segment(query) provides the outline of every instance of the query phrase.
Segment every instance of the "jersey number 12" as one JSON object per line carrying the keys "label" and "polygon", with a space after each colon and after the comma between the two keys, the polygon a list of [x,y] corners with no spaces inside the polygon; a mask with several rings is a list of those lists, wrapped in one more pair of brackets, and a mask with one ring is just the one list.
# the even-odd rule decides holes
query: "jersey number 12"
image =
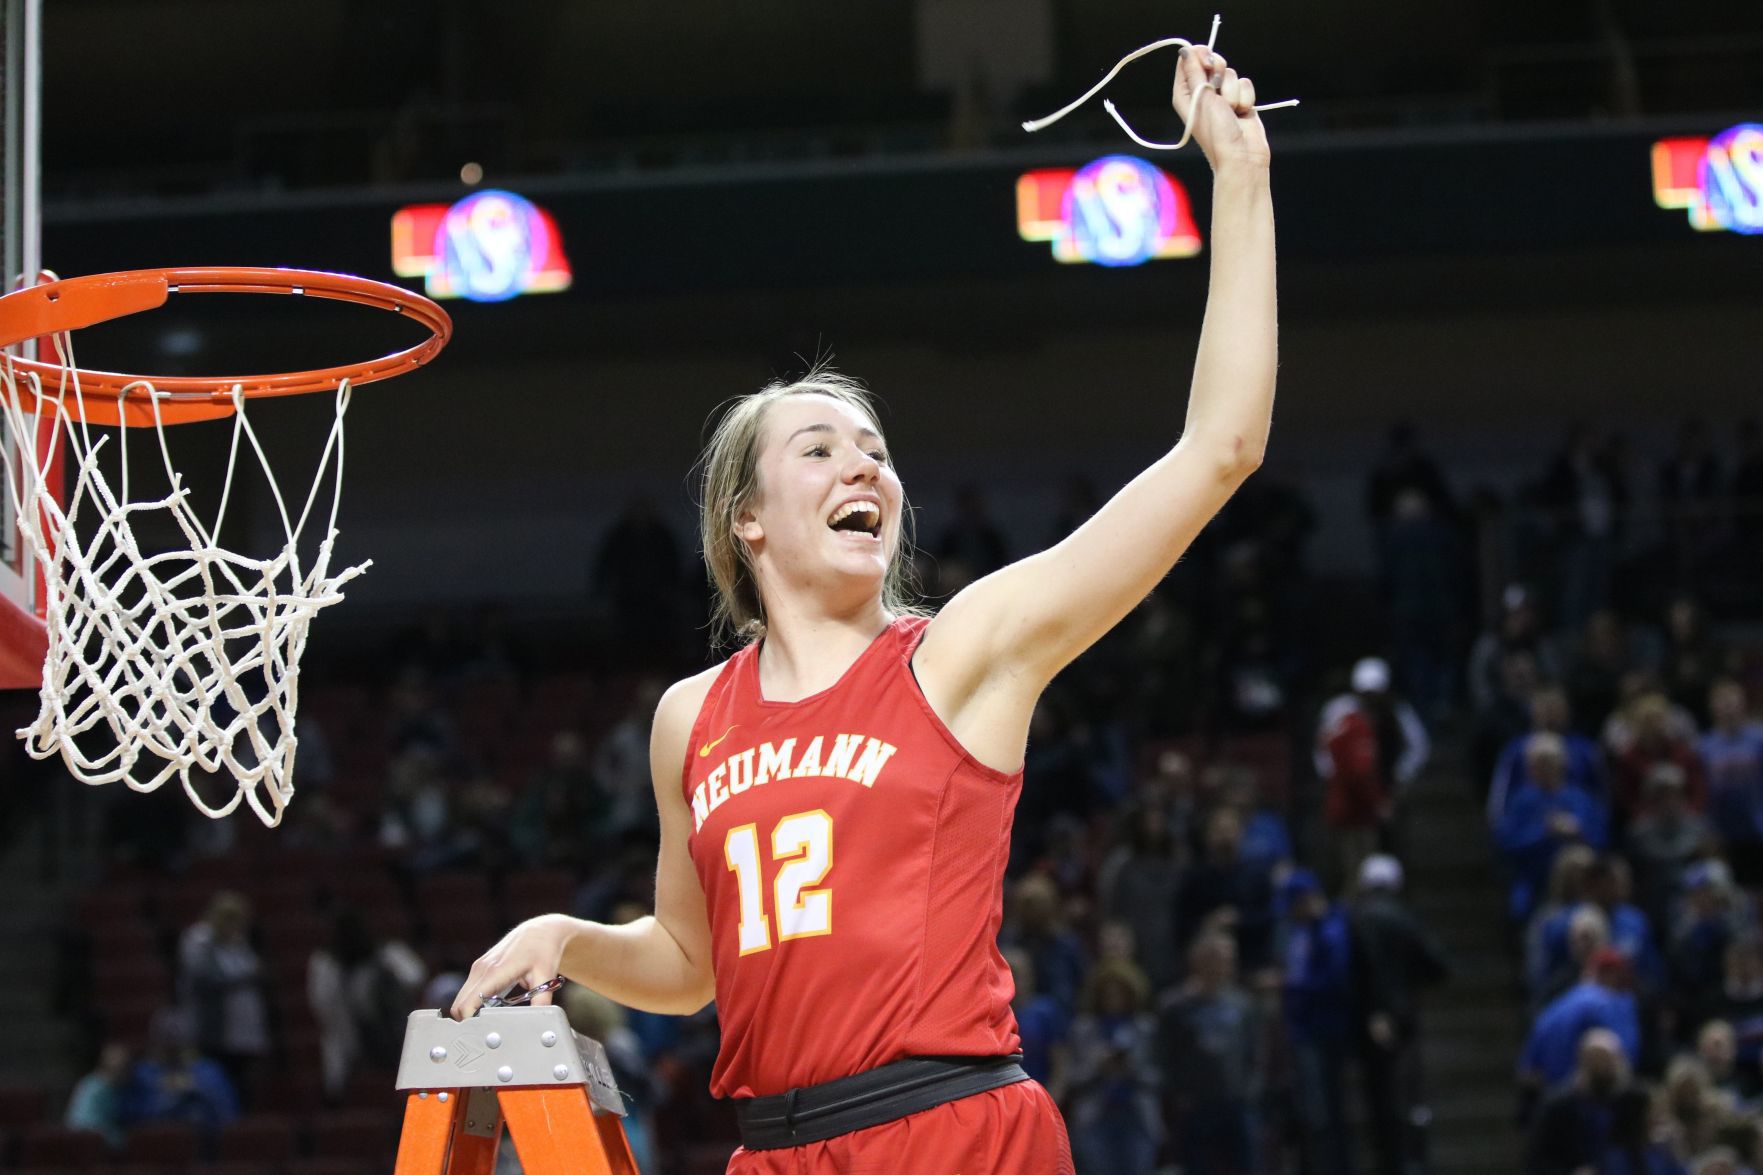
{"label": "jersey number 12", "polygon": [[[831,889],[816,889],[831,868],[833,859],[833,820],[823,809],[783,816],[771,833],[771,860],[781,864],[773,887],[779,941],[831,933]],[[724,842],[727,867],[737,875],[740,902],[739,945],[741,956],[772,948],[770,919],[765,912],[759,837],[756,825],[748,824],[730,829]]]}

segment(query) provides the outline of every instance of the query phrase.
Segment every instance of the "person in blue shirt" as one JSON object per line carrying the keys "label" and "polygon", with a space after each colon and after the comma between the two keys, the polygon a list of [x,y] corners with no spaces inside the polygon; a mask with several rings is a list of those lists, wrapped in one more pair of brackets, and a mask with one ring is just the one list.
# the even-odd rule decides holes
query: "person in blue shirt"
{"label": "person in blue shirt", "polygon": [[1608,805],[1581,790],[1566,785],[1567,754],[1564,739],[1548,731],[1530,734],[1524,754],[1530,781],[1519,788],[1502,815],[1495,836],[1511,871],[1510,914],[1519,925],[1527,920],[1545,884],[1555,855],[1566,844],[1583,843],[1599,849],[1608,847],[1609,825]]}
{"label": "person in blue shirt", "polygon": [[1763,725],[1751,720],[1744,686],[1733,679],[1722,679],[1709,688],[1710,729],[1698,739],[1696,749],[1707,776],[1711,820],[1727,845],[1727,856],[1741,885],[1753,886],[1763,881]]}
{"label": "person in blue shirt", "polygon": [[1315,874],[1303,868],[1292,870],[1279,884],[1275,902],[1280,916],[1278,959],[1282,966],[1282,1011],[1292,1055],[1294,1090],[1304,1135],[1306,1170],[1321,1175],[1348,1175],[1353,1169],[1351,1133],[1346,1114],[1344,1094],[1354,1024],[1351,932],[1344,911],[1330,903]]}
{"label": "person in blue shirt", "polygon": [[1051,1089],[1063,1090],[1065,1082],[1064,1064],[1069,1028],[1069,1019],[1056,1000],[1037,991],[1033,962],[1027,951],[1013,945],[1002,951],[1012,973],[1015,988],[1011,1006],[1017,1020],[1023,1056],[1022,1065],[1032,1078]]}
{"label": "person in blue shirt", "polygon": [[174,1122],[192,1124],[211,1143],[221,1129],[240,1115],[239,1098],[224,1068],[216,1061],[201,1055],[195,1047],[195,1028],[189,1016],[180,1010],[165,1007],[155,1014],[149,1029],[149,1046],[144,1056],[136,1063],[122,1092],[122,1119],[126,1128],[145,1123]]}
{"label": "person in blue shirt", "polygon": [[1497,828],[1509,803],[1523,785],[1532,781],[1526,763],[1526,746],[1533,733],[1546,732],[1560,736],[1566,757],[1565,780],[1567,784],[1607,803],[1609,794],[1599,747],[1595,740],[1570,729],[1571,713],[1567,695],[1559,686],[1545,685],[1535,690],[1530,701],[1531,731],[1512,738],[1501,750],[1491,779],[1487,804],[1487,814],[1490,825]]}
{"label": "person in blue shirt", "polygon": [[1639,1059],[1641,1039],[1637,1002],[1628,990],[1630,974],[1627,958],[1613,947],[1603,947],[1589,956],[1581,982],[1552,1001],[1539,1015],[1524,1046],[1518,1066],[1521,1095],[1533,1102],[1536,1095],[1556,1088],[1573,1076],[1582,1038],[1590,1029],[1601,1028],[1614,1032],[1630,1067]]}
{"label": "person in blue shirt", "polygon": [[[1601,856],[1584,872],[1585,902],[1598,908],[1606,917],[1609,944],[1627,957],[1644,995],[1662,992],[1666,979],[1665,965],[1650,921],[1640,909],[1627,901],[1629,886],[1626,863],[1613,856]],[[1541,973],[1552,973],[1570,960],[1569,925],[1579,906],[1565,908],[1546,918],[1539,929]]]}

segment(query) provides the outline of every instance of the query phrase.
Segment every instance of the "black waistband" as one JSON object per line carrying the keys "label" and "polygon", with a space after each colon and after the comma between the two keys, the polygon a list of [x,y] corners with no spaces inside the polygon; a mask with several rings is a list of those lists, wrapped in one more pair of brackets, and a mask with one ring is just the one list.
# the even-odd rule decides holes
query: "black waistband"
{"label": "black waistband", "polygon": [[772,1096],[736,1100],[736,1112],[743,1146],[749,1150],[779,1149],[820,1141],[900,1118],[941,1104],[1028,1079],[1018,1054],[1004,1057],[911,1057],[865,1072]]}

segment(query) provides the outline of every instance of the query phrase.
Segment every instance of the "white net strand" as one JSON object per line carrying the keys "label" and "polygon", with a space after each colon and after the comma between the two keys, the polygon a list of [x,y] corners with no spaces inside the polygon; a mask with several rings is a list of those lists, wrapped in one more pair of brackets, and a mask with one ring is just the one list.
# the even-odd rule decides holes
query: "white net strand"
{"label": "white net strand", "polygon": [[[47,397],[35,373],[25,374],[35,408],[26,416],[13,367],[4,365],[0,407],[21,443],[18,470],[8,472],[9,504],[42,567],[46,586],[48,647],[38,720],[18,733],[35,759],[59,756],[74,776],[91,785],[121,781],[135,791],[151,791],[176,777],[195,806],[212,818],[227,816],[245,801],[266,825],[275,826],[292,795],[299,666],[314,615],[342,599],[341,587],[372,565],[367,562],[331,573],[344,459],[344,419],[352,392],[346,380],[338,384],[335,415],[314,480],[297,523],[291,519],[268,459],[248,419],[243,390],[233,387],[234,425],[221,501],[212,526],[204,526],[169,455],[157,394],[146,380],[128,386],[123,395],[146,393],[170,493],[153,501],[130,501],[129,445],[119,439],[120,489],[113,489],[98,461],[109,437],[92,438],[66,336],[56,336],[63,372],[57,392]],[[254,559],[218,546],[242,441],[248,442],[274,498],[285,542],[271,559]],[[46,405],[51,405],[53,438],[66,437],[70,483],[65,511],[45,489],[56,442],[39,451],[34,440]],[[140,549],[130,521],[162,511],[185,537],[189,548],[147,555]],[[298,542],[334,462],[328,529],[311,567],[303,567]],[[224,803],[212,804],[196,786],[203,776],[230,777],[236,786]],[[80,738],[95,731],[103,746],[89,751]]]}
{"label": "white net strand", "polygon": [[[1033,133],[1052,125],[1079,108],[1097,94],[1130,63],[1157,50],[1175,46],[1191,48],[1194,43],[1184,38],[1172,37],[1147,44],[1123,57],[1102,79],[1080,97],[1048,116],[1020,124],[1026,132]],[[1195,90],[1184,120],[1184,132],[1180,140],[1173,144],[1153,142],[1142,137],[1129,125],[1110,100],[1104,100],[1103,107],[1128,136],[1137,144],[1148,149],[1173,151],[1185,146],[1191,137],[1194,115],[1201,95]],[[1298,98],[1255,105],[1256,112],[1298,106]],[[1206,45],[1208,49],[1214,48],[1222,17],[1215,13]]]}

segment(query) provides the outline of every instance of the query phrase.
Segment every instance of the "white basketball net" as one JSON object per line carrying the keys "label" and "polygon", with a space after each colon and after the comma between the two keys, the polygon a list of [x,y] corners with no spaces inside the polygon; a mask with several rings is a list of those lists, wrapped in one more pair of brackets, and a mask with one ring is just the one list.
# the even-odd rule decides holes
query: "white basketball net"
{"label": "white basketball net", "polygon": [[[244,395],[234,386],[234,425],[225,484],[212,526],[195,514],[182,478],[172,467],[157,399],[153,400],[156,439],[171,493],[154,501],[130,502],[127,430],[118,440],[121,485],[112,488],[97,460],[111,436],[93,437],[65,334],[55,338],[64,371],[58,388],[47,394],[35,373],[20,372],[0,357],[0,408],[18,447],[18,469],[6,471],[8,503],[44,575],[48,650],[36,723],[18,732],[34,759],[60,758],[76,779],[95,785],[121,781],[134,791],[152,791],[175,777],[201,812],[219,819],[246,801],[266,825],[276,826],[293,792],[298,669],[313,615],[342,599],[341,586],[366,570],[369,562],[330,573],[343,466],[343,421],[351,393],[346,381],[337,389],[335,418],[311,489],[297,523],[291,519],[262,447],[246,416]],[[271,559],[255,559],[217,546],[242,440],[248,443],[274,495],[286,543]],[[130,522],[157,510],[172,518],[189,548],[148,555],[138,545]],[[310,567],[304,567],[297,547],[334,454],[335,471],[326,534]],[[47,472],[63,436],[68,446],[66,509],[46,491]],[[38,449],[38,423],[50,411],[50,444]],[[18,392],[21,381],[37,403],[27,413]],[[237,785],[222,803],[204,796],[225,792],[227,780]],[[151,384],[141,380],[128,391],[152,394]]]}

